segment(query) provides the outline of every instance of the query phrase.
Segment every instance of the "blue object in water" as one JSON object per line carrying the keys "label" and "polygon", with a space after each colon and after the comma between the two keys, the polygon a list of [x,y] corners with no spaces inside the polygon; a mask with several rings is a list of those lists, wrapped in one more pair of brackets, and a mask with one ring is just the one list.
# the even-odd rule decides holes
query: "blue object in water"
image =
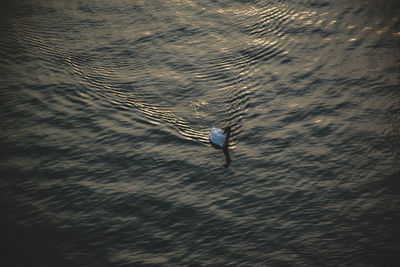
{"label": "blue object in water", "polygon": [[215,145],[221,148],[223,148],[225,142],[226,136],[226,134],[224,134],[223,130],[217,128],[213,126],[211,128],[210,138],[210,142]]}

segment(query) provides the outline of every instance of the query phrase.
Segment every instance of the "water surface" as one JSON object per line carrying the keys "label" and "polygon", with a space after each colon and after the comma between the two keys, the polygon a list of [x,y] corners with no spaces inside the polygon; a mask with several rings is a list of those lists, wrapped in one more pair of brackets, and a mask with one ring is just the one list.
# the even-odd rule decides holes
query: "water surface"
{"label": "water surface", "polygon": [[[2,148],[0,164],[1,248],[6,266],[372,266],[395,266],[399,259],[400,245],[399,215],[400,207],[400,102],[399,92],[400,70],[400,9],[397,1],[201,1],[40,1],[4,1],[0,13],[0,144]],[[221,128],[232,126],[230,152],[233,164],[225,170],[223,152],[214,149],[207,143],[211,125]]]}

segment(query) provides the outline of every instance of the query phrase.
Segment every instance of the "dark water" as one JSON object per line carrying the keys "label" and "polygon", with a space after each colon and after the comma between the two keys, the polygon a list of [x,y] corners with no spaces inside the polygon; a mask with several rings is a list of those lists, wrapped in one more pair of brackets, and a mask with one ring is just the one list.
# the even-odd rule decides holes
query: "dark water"
{"label": "dark water", "polygon": [[[0,144],[1,266],[399,266],[400,257],[400,10],[398,1],[326,1],[320,0],[274,1],[49,1],[2,1],[0,15]],[[231,152],[232,166],[225,170],[223,151],[214,150],[208,143],[209,128],[213,125],[221,128],[232,125]]]}

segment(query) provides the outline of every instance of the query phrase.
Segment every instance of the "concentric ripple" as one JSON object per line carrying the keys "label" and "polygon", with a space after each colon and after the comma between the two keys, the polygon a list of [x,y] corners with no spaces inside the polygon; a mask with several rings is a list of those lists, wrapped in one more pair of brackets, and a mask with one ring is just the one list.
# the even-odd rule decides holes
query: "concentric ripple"
{"label": "concentric ripple", "polygon": [[[237,138],[241,131],[241,122],[245,117],[249,102],[254,97],[255,77],[259,67],[274,61],[285,63],[297,56],[290,52],[295,43],[291,38],[298,31],[317,29],[321,31],[333,25],[325,18],[326,14],[318,14],[314,11],[297,10],[285,3],[270,4],[266,3],[247,4],[248,9],[238,8],[232,3],[225,7],[211,6],[203,7],[199,4],[189,2],[183,5],[176,3],[176,16],[167,15],[169,7],[159,3],[139,4],[132,6],[122,3],[111,5],[107,12],[93,16],[92,13],[98,12],[95,2],[87,5],[74,3],[72,8],[57,9],[57,6],[47,7],[32,5],[32,12],[27,15],[22,11],[19,19],[14,19],[11,31],[14,31],[18,43],[27,48],[33,48],[54,60],[49,63],[54,68],[58,67],[61,61],[69,67],[73,74],[82,85],[78,94],[92,97],[101,100],[102,105],[114,105],[126,109],[134,108],[147,118],[149,123],[165,123],[171,125],[181,137],[207,144],[209,128],[213,123],[220,127],[232,126],[233,130],[231,145],[235,146]],[[131,17],[121,17],[112,25],[105,25],[102,16],[107,17],[120,13],[131,14]],[[107,33],[110,27],[121,28],[121,36],[115,38],[117,43],[109,43]],[[51,26],[46,24],[46,17],[56,17],[57,28],[65,30],[55,32]],[[148,27],[146,14],[152,17],[152,27]],[[86,42],[94,37],[98,39],[98,43]],[[151,16],[156,13],[160,16]]]}

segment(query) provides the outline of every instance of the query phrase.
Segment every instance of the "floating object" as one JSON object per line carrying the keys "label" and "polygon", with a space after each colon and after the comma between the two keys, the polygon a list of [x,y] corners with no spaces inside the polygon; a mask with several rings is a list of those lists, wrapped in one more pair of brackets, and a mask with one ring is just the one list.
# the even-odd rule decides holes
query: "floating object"
{"label": "floating object", "polygon": [[223,150],[225,156],[226,162],[225,166],[226,168],[230,166],[231,161],[228,150],[228,146],[229,139],[231,132],[231,127],[228,126],[224,131],[220,129],[213,126],[211,128],[210,138],[210,142],[214,148],[221,149]]}
{"label": "floating object", "polygon": [[220,129],[213,126],[211,127],[210,140],[211,144],[218,147],[222,149],[224,146],[224,145],[226,138],[226,134],[224,134],[223,130]]}

